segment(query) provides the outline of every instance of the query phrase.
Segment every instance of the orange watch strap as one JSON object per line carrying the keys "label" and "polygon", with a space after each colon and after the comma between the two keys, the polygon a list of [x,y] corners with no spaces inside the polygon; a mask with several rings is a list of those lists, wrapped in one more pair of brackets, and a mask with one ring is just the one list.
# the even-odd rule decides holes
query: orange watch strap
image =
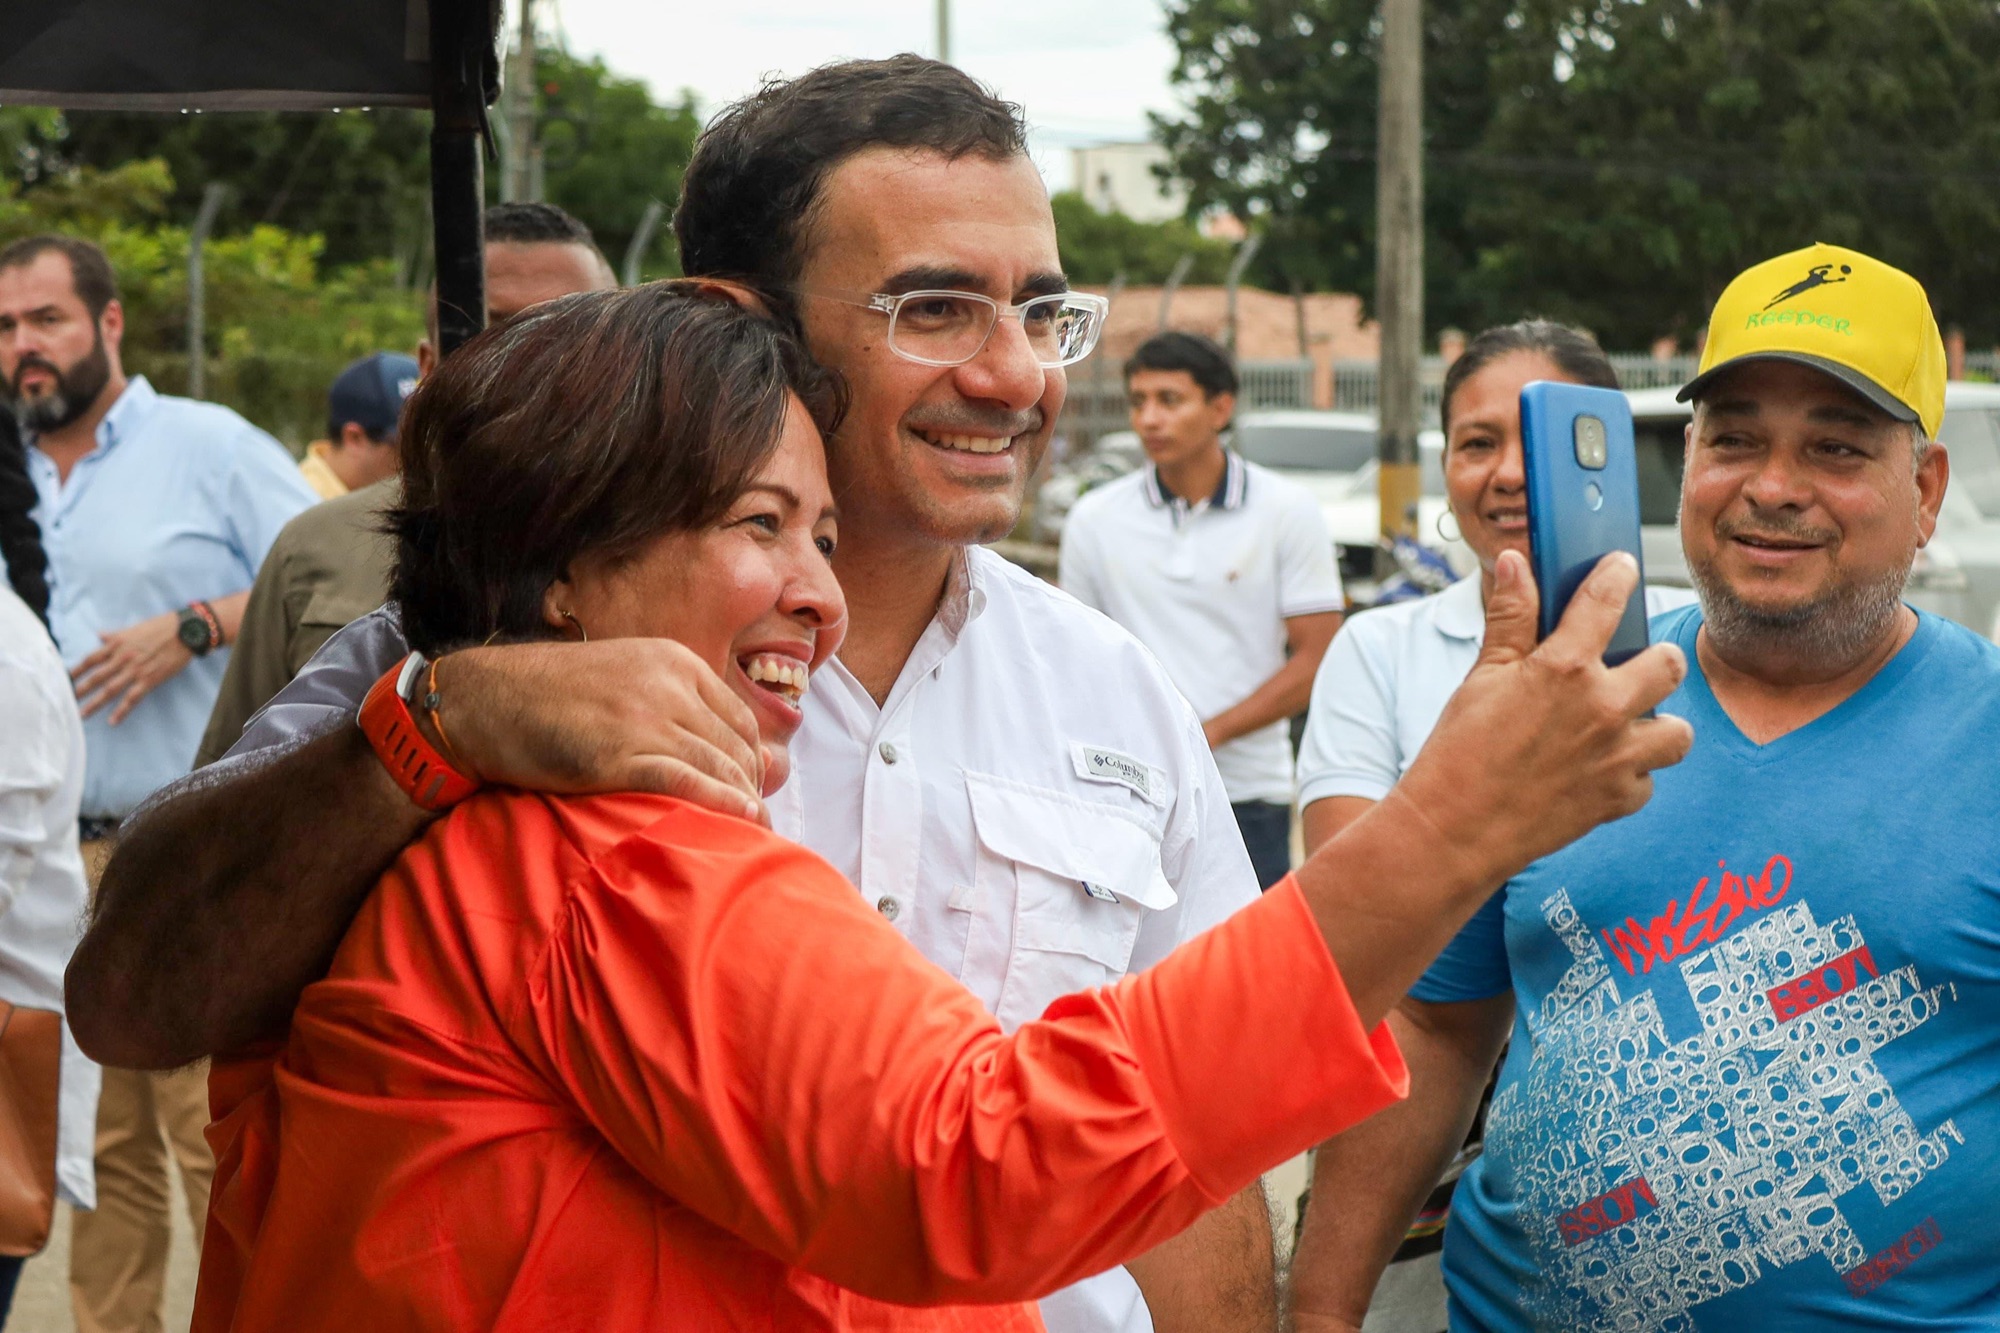
{"label": "orange watch strap", "polygon": [[477,790],[480,784],[454,767],[424,738],[397,686],[404,667],[401,662],[376,681],[365,698],[358,719],[359,726],[390,775],[420,808],[436,812],[445,811]]}

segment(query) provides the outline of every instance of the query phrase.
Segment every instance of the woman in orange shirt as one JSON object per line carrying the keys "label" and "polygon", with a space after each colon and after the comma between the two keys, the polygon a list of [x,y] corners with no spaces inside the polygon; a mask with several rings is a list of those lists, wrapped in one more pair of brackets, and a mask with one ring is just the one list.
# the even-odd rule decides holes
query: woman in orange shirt
{"label": "woman in orange shirt", "polygon": [[[1400,1096],[1405,1075],[1378,1021],[1394,996],[1506,872],[1631,800],[1647,766],[1627,722],[1651,695],[1553,722],[1584,740],[1554,743],[1579,776],[1486,783],[1443,773],[1355,825],[1341,872],[1317,865],[1141,977],[1062,1001],[1009,1037],[963,988],[926,962],[826,864],[759,826],[654,795],[555,797],[492,789],[463,800],[385,873],[276,1055],[219,1063],[211,1077],[218,1162],[194,1325],[197,1330],[1037,1329],[1033,1298],[1151,1248],[1282,1160]],[[567,297],[474,340],[411,397],[396,591],[411,644],[429,654],[498,637],[667,636],[695,650],[756,712],[778,783],[810,673],[837,648],[845,609],[828,564],[836,528],[819,433],[836,423],[838,391],[775,326],[694,284]],[[1444,818],[1494,804],[1492,828],[1437,856],[1411,851],[1424,790]],[[1501,672],[1457,729],[1461,740],[1535,709],[1525,685]],[[1340,961],[1367,982],[1351,991],[1326,941],[1371,875],[1390,875],[1399,908],[1371,904]],[[1571,811],[1553,818],[1522,803],[1569,796]]]}

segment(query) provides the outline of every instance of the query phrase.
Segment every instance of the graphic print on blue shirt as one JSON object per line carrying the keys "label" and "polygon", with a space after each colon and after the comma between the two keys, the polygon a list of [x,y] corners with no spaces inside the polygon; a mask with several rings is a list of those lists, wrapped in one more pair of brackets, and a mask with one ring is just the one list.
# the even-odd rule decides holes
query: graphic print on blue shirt
{"label": "graphic print on blue shirt", "polygon": [[1413,992],[1420,1000],[1466,1000],[1514,990],[1515,1035],[1489,1117],[1485,1152],[1458,1193],[1444,1257],[1455,1329],[1702,1330],[1825,1328],[1989,1328],[2000,1322],[2000,1237],[1986,1203],[2000,1176],[2000,850],[2000,650],[1955,625],[1925,615],[1910,643],[1860,692],[1824,717],[1763,747],[1749,742],[1720,709],[1695,663],[1696,609],[1656,617],[1654,635],[1681,643],[1693,669],[1664,710],[1689,718],[1698,740],[1688,761],[1659,775],[1650,806],[1526,870],[1481,913]]}

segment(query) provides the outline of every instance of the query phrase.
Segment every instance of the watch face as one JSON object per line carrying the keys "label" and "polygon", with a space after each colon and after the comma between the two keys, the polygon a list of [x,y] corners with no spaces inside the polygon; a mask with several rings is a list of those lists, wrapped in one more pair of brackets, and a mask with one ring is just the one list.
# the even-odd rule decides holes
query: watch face
{"label": "watch face", "polygon": [[206,623],[197,615],[184,613],[178,628],[179,639],[189,650],[197,655],[205,655],[210,647],[210,634]]}

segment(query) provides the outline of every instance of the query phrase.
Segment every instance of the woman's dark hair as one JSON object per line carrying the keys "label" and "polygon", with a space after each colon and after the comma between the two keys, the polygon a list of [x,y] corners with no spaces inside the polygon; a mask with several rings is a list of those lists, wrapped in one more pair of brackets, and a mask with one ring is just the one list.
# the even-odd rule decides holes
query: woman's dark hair
{"label": "woman's dark hair", "polygon": [[655,538],[719,519],[777,446],[790,395],[797,394],[824,433],[836,425],[845,401],[837,380],[814,365],[791,335],[702,284],[683,281],[567,296],[536,307],[462,346],[412,393],[403,417],[404,499],[388,521],[398,546],[393,589],[411,645],[432,654],[472,642],[553,637],[541,614],[545,590],[582,555],[629,556]]}
{"label": "woman's dark hair", "polygon": [[954,66],[908,53],[887,59],[842,61],[763,88],[724,110],[701,134],[682,182],[674,223],[683,273],[737,279],[756,287],[780,312],[792,309],[786,288],[797,281],[805,255],[806,230],[827,177],[852,155],[876,147],[932,150],[954,160],[971,154],[1002,161],[1026,152],[1026,129],[1019,106],[1002,100]]}
{"label": "woman's dark hair", "polygon": [[4,560],[9,582],[22,601],[46,624],[50,595],[46,579],[46,558],[39,526],[31,514],[38,501],[38,492],[27,470],[25,444],[11,412],[0,409],[0,560]]}
{"label": "woman's dark hair", "polygon": [[1124,364],[1123,375],[1127,381],[1139,371],[1186,371],[1208,399],[1224,393],[1233,395],[1238,392],[1238,379],[1229,354],[1214,341],[1196,334],[1179,331],[1166,331],[1147,338]]}
{"label": "woman's dark hair", "polygon": [[1590,334],[1549,320],[1530,319],[1486,329],[1470,340],[1444,376],[1441,403],[1442,428],[1448,442],[1454,395],[1466,380],[1496,360],[1515,353],[1531,353],[1547,357],[1566,378],[1582,384],[1613,389],[1621,388],[1614,366]]}

